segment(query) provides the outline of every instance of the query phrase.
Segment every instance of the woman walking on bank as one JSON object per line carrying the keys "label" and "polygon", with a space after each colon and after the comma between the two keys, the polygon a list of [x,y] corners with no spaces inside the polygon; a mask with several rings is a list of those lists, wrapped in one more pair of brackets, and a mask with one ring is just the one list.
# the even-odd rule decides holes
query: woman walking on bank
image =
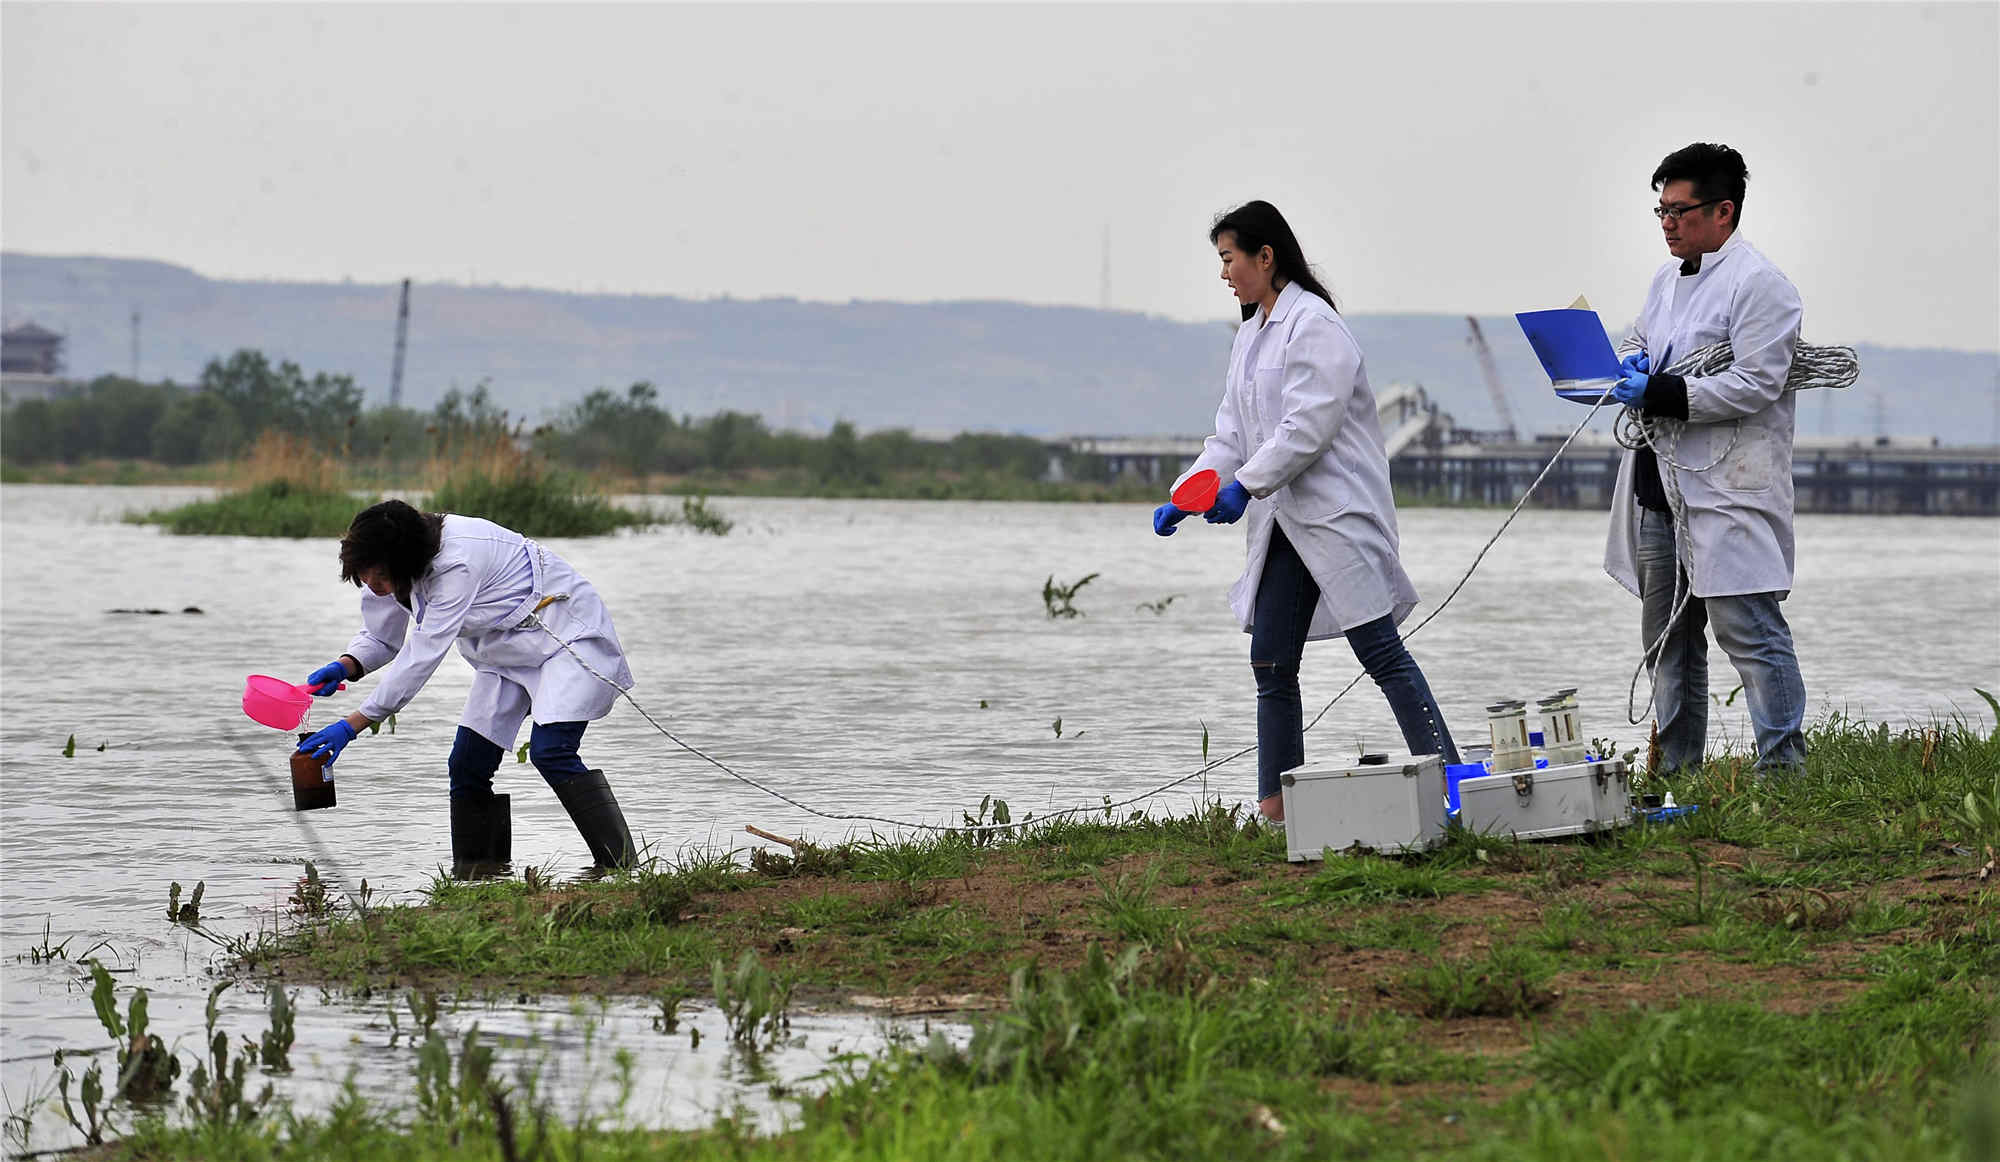
{"label": "woman walking on bank", "polygon": [[[1419,600],[1399,561],[1397,527],[1384,444],[1360,349],[1307,262],[1291,229],[1274,205],[1254,200],[1220,217],[1210,230],[1224,278],[1241,305],[1243,320],[1233,344],[1223,398],[1202,453],[1181,480],[1210,469],[1225,481],[1205,519],[1229,524],[1248,514],[1246,570],[1230,592],[1232,609],[1248,634],[1257,692],[1259,810],[1271,820],[1283,819],[1279,775],[1304,763],[1303,717],[1298,675],[1305,642],[1343,636],[1390,704],[1410,752],[1459,760],[1441,711],[1396,627]],[[1169,502],[1154,511],[1154,531],[1168,537],[1187,514]]]}
{"label": "woman walking on bank", "polygon": [[387,500],[359,512],[340,544],[341,579],[362,587],[362,627],[342,656],[306,678],[318,696],[331,695],[342,682],[381,669],[382,678],[358,710],[303,741],[297,749],[332,762],[361,730],[400,710],[423,688],[453,643],[476,672],[448,762],[453,874],[465,876],[499,871],[511,858],[510,796],[493,794],[492,779],[525,718],[533,714],[528,756],[565,807],[599,867],[628,867],[636,858],[626,821],[602,771],[586,768],[577,750],[588,722],[604,716],[633,680],[608,612],[594,588],[562,558],[507,528],[479,518],[422,512],[399,500]]}

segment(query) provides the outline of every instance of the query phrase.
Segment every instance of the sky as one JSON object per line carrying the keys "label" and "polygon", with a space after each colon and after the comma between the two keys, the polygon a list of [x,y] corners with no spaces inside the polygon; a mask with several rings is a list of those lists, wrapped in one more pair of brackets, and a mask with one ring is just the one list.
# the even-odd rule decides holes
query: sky
{"label": "sky", "polygon": [[1196,321],[1234,316],[1205,232],[1215,214],[1252,197],[1279,205],[1346,311],[1496,314],[1589,300],[1615,325],[1631,318],[1663,253],[1648,178],[1665,153],[1698,139],[1735,145],[1751,168],[1743,232],[1801,288],[1809,341],[2000,350],[2000,4],[1550,4],[668,6],[9,4],[0,5],[0,242],[9,250],[161,259],[224,278],[458,282],[700,297],[902,300],[984,299],[1110,307]]}

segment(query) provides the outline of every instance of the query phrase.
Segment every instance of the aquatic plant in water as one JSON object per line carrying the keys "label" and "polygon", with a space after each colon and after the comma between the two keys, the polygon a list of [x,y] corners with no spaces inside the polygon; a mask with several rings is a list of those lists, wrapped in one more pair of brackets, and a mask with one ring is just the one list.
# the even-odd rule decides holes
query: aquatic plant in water
{"label": "aquatic plant in water", "polygon": [[739,1046],[752,1052],[775,1045],[780,1032],[790,1027],[789,1008],[792,986],[789,980],[773,974],[752,951],[745,949],[733,973],[727,970],[719,957],[711,962],[712,984],[716,1005],[727,1020],[731,1038]]}
{"label": "aquatic plant in water", "polygon": [[679,522],[697,532],[717,536],[728,535],[735,523],[709,507],[707,494],[703,492],[695,496],[683,498]]}
{"label": "aquatic plant in water", "polygon": [[[148,995],[144,988],[135,990],[123,1015],[117,1009],[114,980],[101,962],[88,960],[93,983],[92,1004],[100,1023],[115,1044],[117,1067],[111,1091],[106,1091],[100,1065],[94,1060],[79,1082],[64,1062],[64,1054],[59,1049],[54,1056],[58,1089],[65,1116],[90,1145],[102,1144],[105,1132],[113,1127],[114,1110],[121,1102],[152,1103],[168,1095],[182,1063],[149,1028]],[[83,1114],[80,1118],[70,1099],[70,1086],[77,1083]]]}
{"label": "aquatic plant in water", "polygon": [[205,888],[205,881],[198,881],[187,903],[182,904],[180,900],[182,885],[177,881],[171,883],[167,908],[167,918],[174,923],[190,926],[198,925],[200,921],[199,908]]}
{"label": "aquatic plant in water", "polygon": [[1042,593],[1046,613],[1051,620],[1062,618],[1068,619],[1084,616],[1084,612],[1074,607],[1073,600],[1077,593],[1101,574],[1093,572],[1072,583],[1060,585],[1055,582],[1052,574],[1046,579]]}
{"label": "aquatic plant in water", "polygon": [[268,1082],[255,1097],[245,1098],[245,1079],[250,1059],[246,1051],[238,1050],[232,1058],[228,1034],[216,1028],[219,997],[234,981],[222,981],[211,989],[205,1010],[206,1058],[198,1060],[189,1078],[190,1091],[185,1104],[189,1113],[199,1122],[220,1128],[251,1122],[260,1117],[273,1095],[273,1087]]}

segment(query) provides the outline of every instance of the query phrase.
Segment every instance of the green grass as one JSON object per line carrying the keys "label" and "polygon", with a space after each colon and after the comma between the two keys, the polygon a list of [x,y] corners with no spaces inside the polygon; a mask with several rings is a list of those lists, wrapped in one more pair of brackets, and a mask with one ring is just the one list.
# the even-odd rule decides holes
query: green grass
{"label": "green grass", "polygon": [[1482,1016],[1524,1016],[1547,1007],[1555,998],[1546,986],[1554,965],[1548,957],[1523,946],[1504,945],[1491,948],[1481,955],[1465,957],[1435,956],[1420,967],[1405,974],[1401,984],[1404,993],[1424,1015],[1439,1018]]}
{"label": "green grass", "polygon": [[1094,904],[1099,930],[1109,938],[1156,946],[1173,942],[1185,932],[1187,924],[1186,914],[1179,909],[1154,903],[1151,898],[1158,876],[1157,865],[1141,876],[1118,875],[1108,879],[1100,874],[1095,878],[1101,894]]}
{"label": "green grass", "polygon": [[161,525],[174,535],[220,535],[301,538],[338,537],[346,531],[355,514],[375,499],[340,490],[315,490],[300,487],[284,480],[274,480],[206,501],[199,501],[169,509],[126,515],[127,523]]}
{"label": "green grass", "polygon": [[[1004,1011],[980,1022],[962,1050],[934,1040],[893,1050],[868,1070],[838,1070],[827,1093],[801,1104],[795,1129],[767,1139],[726,1118],[702,1133],[665,1134],[537,1115],[537,1095],[479,1070],[432,1068],[431,1102],[396,1120],[350,1096],[321,1118],[282,1112],[230,1129],[143,1124],[126,1146],[129,1156],[241,1160],[292,1157],[451,1159],[509,1157],[823,1160],[1199,1158],[1562,1159],[1982,1159],[1993,1138],[2000,1080],[1991,1032],[1994,998],[1969,950],[1936,949],[1928,969],[1891,975],[1848,1003],[1793,1015],[1734,1001],[1631,1007],[1535,1035],[1528,1053],[1500,1059],[1427,1047],[1413,1018],[1325,1006],[1292,977],[1233,983],[1178,975],[1167,962],[1133,948],[1117,956],[1094,952],[1072,972],[1016,971]],[[1497,949],[1486,963],[1520,971],[1533,965]]]}
{"label": "green grass", "polygon": [[1359,903],[1405,898],[1439,898],[1450,893],[1487,891],[1492,883],[1472,875],[1455,874],[1434,863],[1402,862],[1377,856],[1360,856],[1325,860],[1318,873],[1299,887],[1273,897],[1271,906],[1334,902]]}
{"label": "green grass", "polygon": [[1214,808],[1179,817],[1056,820],[989,842],[950,836],[840,844],[756,869],[702,853],[551,891],[516,883],[436,883],[426,905],[327,917],[260,950],[259,965],[281,957],[289,981],[376,988],[418,981],[460,992],[621,988],[648,996],[705,997],[719,963],[784,1006],[792,988],[836,1000],[846,988],[891,995],[941,986],[1006,996],[961,1049],[933,1039],[834,1069],[825,1095],[802,1102],[791,1131],[763,1138],[726,1117],[700,1133],[655,1133],[546,1115],[517,1083],[465,1091],[447,1113],[343,1106],[321,1118],[278,1110],[229,1129],[144,1123],[130,1141],[131,1157],[278,1158],[1078,1159],[1147,1158],[1282,1159],[1991,1159],[2000,1143],[2000,890],[1975,880],[1984,815],[1963,801],[1990,786],[2000,740],[1952,723],[1899,733],[1838,719],[1816,726],[1803,778],[1757,787],[1726,760],[1674,784],[1679,799],[1703,806],[1688,826],[1629,829],[1586,841],[1521,844],[1462,835],[1428,858],[1339,857],[1322,865],[1288,865],[1280,839],[1248,818]]}

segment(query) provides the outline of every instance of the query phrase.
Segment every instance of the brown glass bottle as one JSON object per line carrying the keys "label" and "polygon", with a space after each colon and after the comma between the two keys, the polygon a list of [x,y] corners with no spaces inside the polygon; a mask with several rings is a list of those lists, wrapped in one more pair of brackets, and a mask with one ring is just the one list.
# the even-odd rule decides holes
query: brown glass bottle
{"label": "brown glass bottle", "polygon": [[[291,754],[290,767],[295,810],[304,811],[336,806],[335,785],[322,760],[295,749]],[[309,732],[301,732],[298,737],[301,743],[311,736]]]}

